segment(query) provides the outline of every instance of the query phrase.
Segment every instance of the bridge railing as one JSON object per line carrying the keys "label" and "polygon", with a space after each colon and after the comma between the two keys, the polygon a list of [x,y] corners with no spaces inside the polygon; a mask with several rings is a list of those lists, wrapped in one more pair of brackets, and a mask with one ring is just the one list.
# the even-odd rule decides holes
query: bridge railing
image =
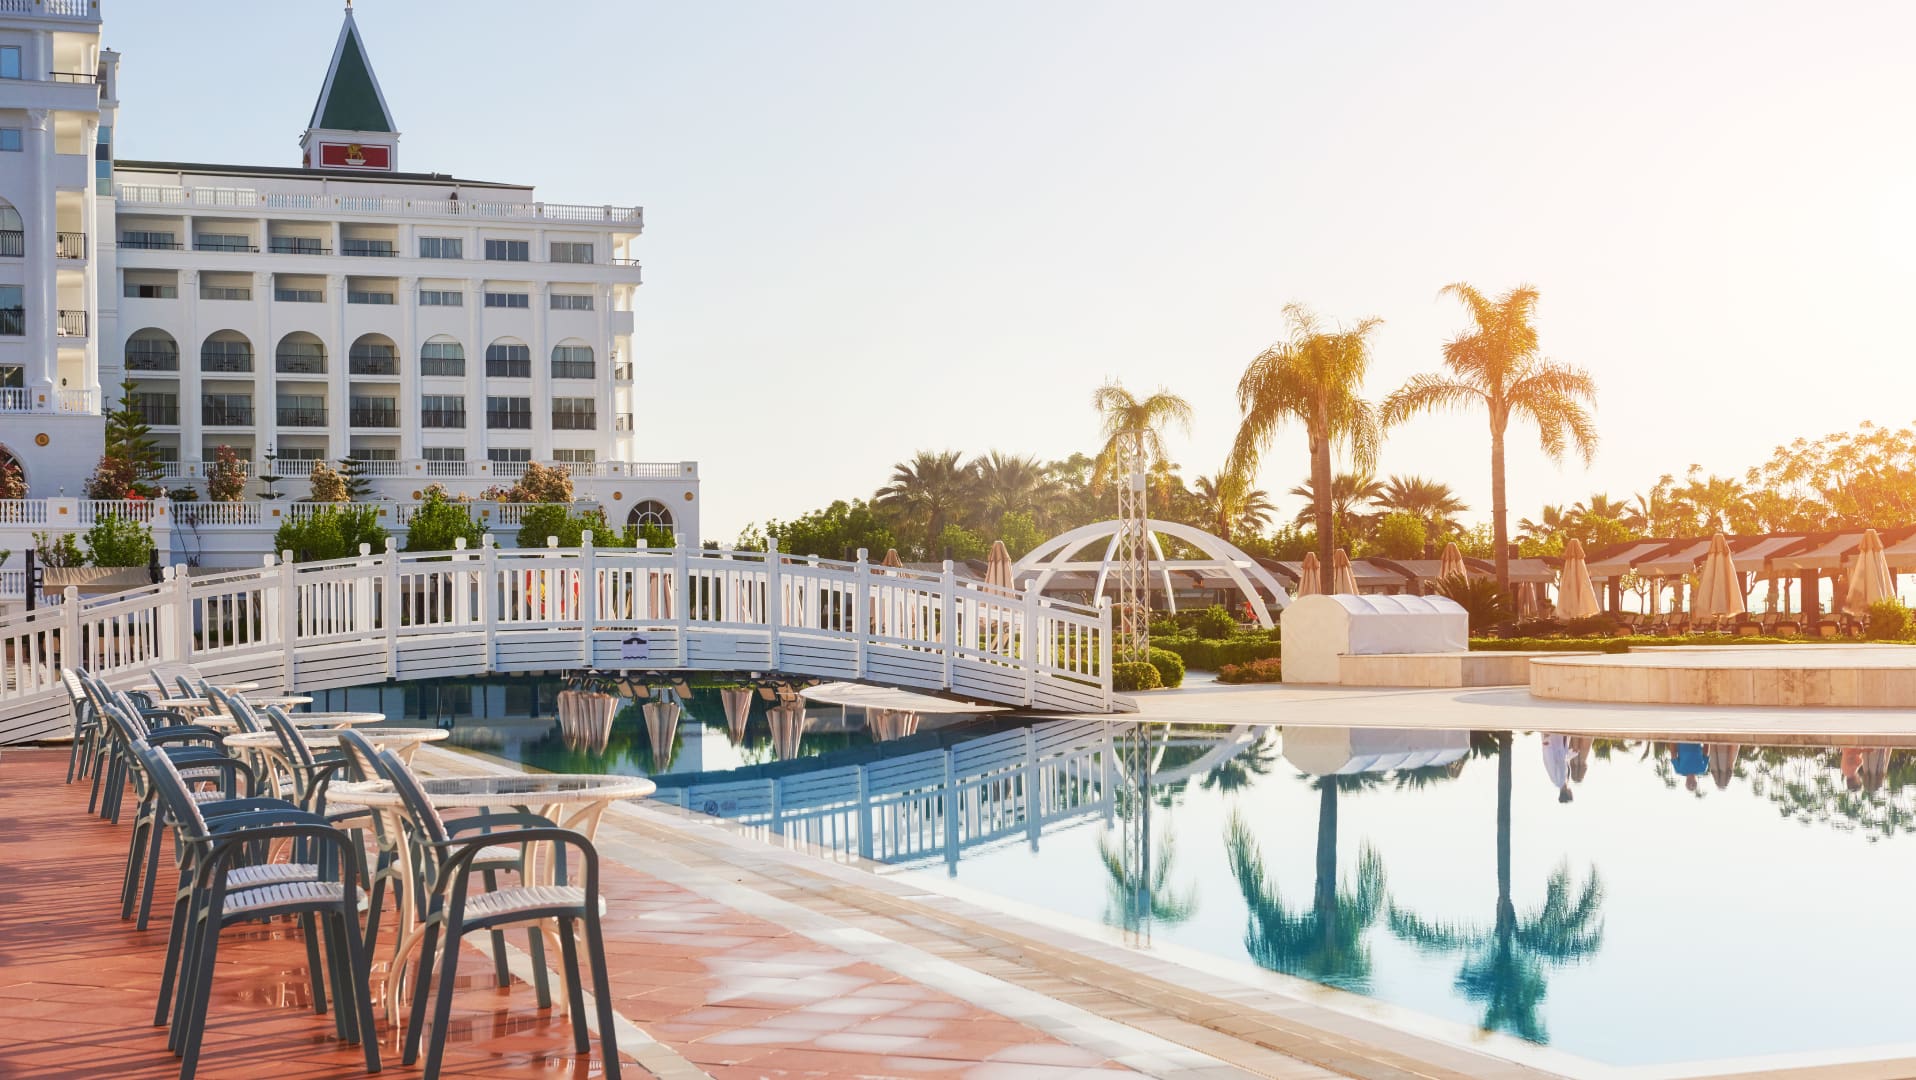
{"label": "bridge railing", "polygon": [[[282,666],[287,689],[297,688],[300,655],[316,647],[352,644],[367,652],[382,651],[384,677],[408,677],[401,653],[420,638],[474,635],[473,672],[588,667],[775,671],[947,691],[1000,704],[1077,709],[1112,709],[1109,611],[958,578],[949,565],[937,574],[770,552],[595,548],[589,541],[583,547],[505,550],[490,546],[433,553],[386,551],[325,562],[294,563],[284,556],[256,568],[197,576],[169,567],[161,584],[0,619],[0,742],[7,741],[13,704],[56,692],[60,664],[79,663],[104,674],[141,672],[156,662],[268,656]],[[636,633],[658,642],[644,662],[623,663],[618,643]],[[509,645],[535,641],[538,648],[509,655]]]}

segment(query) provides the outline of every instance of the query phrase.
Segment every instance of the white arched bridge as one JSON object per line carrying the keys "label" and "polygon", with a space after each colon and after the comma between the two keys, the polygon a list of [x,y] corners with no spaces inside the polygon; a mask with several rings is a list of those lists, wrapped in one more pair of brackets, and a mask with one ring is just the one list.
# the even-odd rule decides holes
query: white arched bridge
{"label": "white arched bridge", "polygon": [[46,737],[66,730],[70,722],[58,671],[63,663],[83,666],[122,686],[145,681],[152,664],[187,660],[207,674],[291,692],[435,677],[574,670],[764,672],[902,687],[1038,711],[1113,712],[1131,708],[1112,693],[1110,611],[958,578],[948,561],[940,574],[832,560],[770,552],[592,547],[404,553],[392,549],[328,562],[294,563],[282,558],[256,569],[197,574],[169,567],[158,584],[85,601],[71,592],[58,605],[0,620],[0,744]]}

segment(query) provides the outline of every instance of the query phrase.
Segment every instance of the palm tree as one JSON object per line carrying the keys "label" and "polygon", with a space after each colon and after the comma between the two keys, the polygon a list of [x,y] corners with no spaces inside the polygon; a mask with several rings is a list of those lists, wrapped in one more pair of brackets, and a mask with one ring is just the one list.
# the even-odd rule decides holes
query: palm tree
{"label": "palm tree", "polygon": [[1369,337],[1382,320],[1366,318],[1348,328],[1326,332],[1305,307],[1294,303],[1283,308],[1291,336],[1259,353],[1242,374],[1237,394],[1242,417],[1228,470],[1253,477],[1258,457],[1285,422],[1299,423],[1305,428],[1311,463],[1310,479],[1319,558],[1325,566],[1331,565],[1334,545],[1331,497],[1334,449],[1344,447],[1357,470],[1367,475],[1375,466],[1381,435],[1375,409],[1358,395],[1371,359]]}
{"label": "palm tree", "polygon": [[[1372,516],[1362,512],[1362,508],[1374,504],[1383,487],[1368,474],[1338,473],[1333,480],[1328,498],[1320,501],[1326,506],[1333,536],[1332,548],[1358,535]],[[1315,483],[1308,481],[1289,490],[1289,494],[1307,499],[1307,506],[1296,515],[1294,522],[1300,528],[1308,526],[1319,527],[1320,504]],[[1320,536],[1320,548],[1325,546]]]}
{"label": "palm tree", "polygon": [[1497,894],[1495,917],[1488,927],[1429,922],[1392,903],[1388,920],[1393,934],[1427,951],[1462,953],[1463,959],[1455,985],[1466,997],[1483,1005],[1483,1029],[1502,1030],[1536,1043],[1548,1043],[1548,1032],[1538,1012],[1547,989],[1545,965],[1560,966],[1594,955],[1602,945],[1602,886],[1594,868],[1580,890],[1573,887],[1567,864],[1557,867],[1546,884],[1543,905],[1519,916],[1512,899],[1511,842],[1512,735],[1498,733]]}
{"label": "palm tree", "polygon": [[1104,442],[1097,457],[1093,475],[1094,487],[1100,488],[1112,479],[1121,460],[1127,453],[1143,459],[1134,462],[1135,467],[1148,470],[1150,462],[1166,458],[1162,435],[1164,427],[1174,423],[1188,432],[1193,411],[1184,399],[1162,388],[1141,400],[1114,380],[1094,391],[1093,404],[1101,419],[1101,432]]}
{"label": "palm tree", "polygon": [[1584,404],[1594,402],[1597,386],[1585,370],[1541,357],[1532,320],[1539,293],[1533,286],[1520,286],[1492,301],[1469,283],[1448,284],[1441,292],[1458,298],[1470,312],[1474,327],[1444,345],[1444,362],[1448,372],[1416,375],[1386,399],[1381,415],[1386,427],[1420,413],[1483,405],[1488,411],[1491,438],[1492,523],[1498,584],[1509,587],[1507,501],[1505,477],[1505,435],[1512,416],[1526,416],[1538,426],[1542,450],[1554,460],[1560,460],[1568,446],[1573,444],[1587,463],[1593,459],[1598,439],[1594,423]]}
{"label": "palm tree", "polygon": [[1264,490],[1251,488],[1248,480],[1237,474],[1224,471],[1212,476],[1199,476],[1194,483],[1202,526],[1210,528],[1219,537],[1229,541],[1238,530],[1260,533],[1269,526],[1274,506]]}
{"label": "palm tree", "polygon": [[1457,528],[1454,517],[1470,509],[1455,494],[1449,485],[1425,477],[1392,475],[1386,482],[1374,501],[1378,507],[1388,512],[1403,512],[1417,517],[1424,522],[1429,536],[1434,539],[1448,534]]}
{"label": "palm tree", "polygon": [[935,559],[948,517],[963,504],[971,488],[972,475],[961,463],[959,451],[920,451],[909,461],[895,464],[891,481],[876,493],[875,504],[900,513],[907,521],[923,523],[926,539],[924,550],[927,557]]}
{"label": "palm tree", "polygon": [[972,460],[967,467],[974,477],[973,490],[974,499],[986,522],[995,523],[1007,512],[1035,512],[1042,504],[1051,485],[1046,469],[1035,457],[1014,455],[994,450]]}
{"label": "palm tree", "polygon": [[1733,530],[1733,522],[1748,520],[1749,495],[1741,482],[1731,478],[1713,475],[1703,476],[1700,466],[1692,464],[1686,474],[1686,483],[1677,493],[1677,497],[1688,509],[1694,526],[1703,534]]}
{"label": "palm tree", "polygon": [[1546,505],[1542,507],[1539,519],[1534,521],[1526,517],[1518,520],[1518,539],[1542,543],[1546,542],[1566,529],[1573,519],[1560,505]]}

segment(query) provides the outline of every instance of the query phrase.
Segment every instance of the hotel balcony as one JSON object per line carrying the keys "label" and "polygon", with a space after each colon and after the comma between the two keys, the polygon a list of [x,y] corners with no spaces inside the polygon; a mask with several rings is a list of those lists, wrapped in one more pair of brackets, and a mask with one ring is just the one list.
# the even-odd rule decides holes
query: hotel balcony
{"label": "hotel balcony", "polygon": [[63,260],[84,260],[87,256],[87,239],[84,232],[72,231],[56,232],[56,258]]}
{"label": "hotel balcony", "polygon": [[281,403],[277,407],[277,422],[280,427],[325,427],[327,423],[327,409],[322,405],[298,405]]}
{"label": "hotel balcony", "polygon": [[229,396],[225,397],[209,396],[202,399],[201,422],[206,427],[252,427],[254,423],[254,411],[250,397]]}
{"label": "hotel balcony", "polygon": [[25,252],[24,237],[24,232],[20,230],[0,230],[0,257],[23,257]]}
{"label": "hotel balcony", "polygon": [[64,338],[87,338],[89,334],[89,319],[88,312],[84,310],[61,309],[58,313],[58,327],[57,336]]}

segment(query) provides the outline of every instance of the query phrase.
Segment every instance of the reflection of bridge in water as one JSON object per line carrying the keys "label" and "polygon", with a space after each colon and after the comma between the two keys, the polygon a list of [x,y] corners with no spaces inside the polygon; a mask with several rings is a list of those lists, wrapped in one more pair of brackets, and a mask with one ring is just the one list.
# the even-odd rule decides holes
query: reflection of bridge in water
{"label": "reflection of bridge in water", "polygon": [[[1022,838],[1036,850],[1045,829],[1100,817],[1109,823],[1118,812],[1121,793],[1201,776],[1254,743],[1257,727],[1243,726],[1211,732],[1183,729],[1152,736],[1142,769],[1134,745],[1145,725],[1090,720],[1049,722],[981,735],[938,748],[904,752],[835,766],[820,758],[818,767],[794,768],[790,763],[685,777],[661,776],[655,799],[738,822],[759,835],[888,864],[906,864],[940,857],[953,874],[962,851]],[[1161,771],[1156,769],[1172,746],[1199,751],[1192,760]]]}

